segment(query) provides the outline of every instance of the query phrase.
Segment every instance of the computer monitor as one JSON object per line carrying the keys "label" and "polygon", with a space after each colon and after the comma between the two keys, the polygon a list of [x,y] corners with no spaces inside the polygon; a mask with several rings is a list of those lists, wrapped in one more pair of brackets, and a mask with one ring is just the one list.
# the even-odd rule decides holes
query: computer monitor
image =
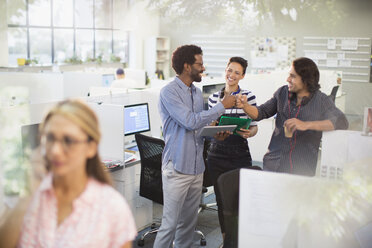
{"label": "computer monitor", "polygon": [[202,90],[204,106],[204,110],[208,110],[208,99],[210,95],[216,92],[221,90],[224,86],[226,84],[222,83],[220,84],[216,84],[204,85],[202,86]]}
{"label": "computer monitor", "polygon": [[132,135],[138,133],[150,131],[150,121],[149,114],[148,103],[139,103],[141,104],[128,105],[124,107],[124,135],[127,136]]}
{"label": "computer monitor", "polygon": [[39,128],[39,124],[37,123],[38,124],[22,125],[21,128],[22,146],[23,156],[26,157],[30,156],[31,151],[35,149],[40,145]]}
{"label": "computer monitor", "polygon": [[115,79],[115,75],[113,74],[103,74],[102,77],[102,86],[105,87],[110,87],[112,83]]}

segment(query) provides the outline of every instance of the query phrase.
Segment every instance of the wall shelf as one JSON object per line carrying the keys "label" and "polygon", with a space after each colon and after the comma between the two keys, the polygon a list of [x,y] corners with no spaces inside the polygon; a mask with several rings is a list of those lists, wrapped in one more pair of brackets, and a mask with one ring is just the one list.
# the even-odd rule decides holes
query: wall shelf
{"label": "wall shelf", "polygon": [[327,69],[328,68],[342,72],[343,78],[343,82],[369,82],[370,72],[370,65],[371,39],[364,37],[317,37],[312,36],[304,38],[303,44],[306,49],[304,49],[304,56],[312,59],[317,63],[319,68]]}
{"label": "wall shelf", "polygon": [[170,57],[170,38],[162,36],[152,37],[146,40],[145,47],[145,68],[147,73],[150,78],[156,78],[165,79],[169,77]]}
{"label": "wall shelf", "polygon": [[206,69],[205,73],[206,73],[210,76],[220,77],[224,72],[227,63],[230,57],[235,56],[240,56],[246,58],[246,36],[234,35],[229,36],[223,35],[192,35],[191,39],[191,43],[202,47],[203,51],[203,58]]}

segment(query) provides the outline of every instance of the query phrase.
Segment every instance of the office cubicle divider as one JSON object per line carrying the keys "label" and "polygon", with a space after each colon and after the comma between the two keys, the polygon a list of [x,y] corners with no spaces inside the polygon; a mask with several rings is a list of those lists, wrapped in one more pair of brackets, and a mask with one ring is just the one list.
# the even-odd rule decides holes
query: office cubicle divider
{"label": "office cubicle divider", "polygon": [[63,72],[63,94],[64,98],[85,97],[87,96],[89,91],[90,87],[98,87],[102,86],[102,75],[101,73],[93,72]]}
{"label": "office cubicle divider", "polygon": [[[12,72],[2,72],[0,75],[0,97],[4,103],[0,105],[6,106],[15,105],[12,103],[20,103],[36,104],[40,103],[58,101],[64,99],[63,90],[63,77],[61,73],[34,73]],[[1,94],[5,88],[13,88],[11,95],[3,96]],[[5,104],[10,102],[11,104]],[[14,99],[15,101],[11,103]]]}
{"label": "office cubicle divider", "polygon": [[[370,247],[361,245],[366,244],[366,240],[370,239],[372,216],[370,207],[371,201],[367,196],[372,191],[367,188],[371,184],[372,174],[370,168],[370,160],[358,164],[354,163],[348,168],[347,177],[341,180],[327,180],[319,178],[293,175],[281,173],[264,172],[242,169],[240,174],[239,217],[239,247],[300,247],[305,248],[318,247],[337,248],[360,247]],[[365,233],[365,229],[370,230]]]}
{"label": "office cubicle divider", "polygon": [[[161,122],[158,109],[158,105],[160,90],[160,88],[150,88],[142,90],[130,90],[126,93],[122,93],[119,88],[119,91],[115,91],[110,92],[104,91],[100,94],[96,96],[87,97],[86,100],[93,103],[106,104],[130,105],[142,103],[148,103],[149,108],[151,131],[151,135],[155,137],[161,137]],[[128,137],[128,141],[130,139],[134,140],[134,136],[132,137]],[[147,134],[150,135],[150,133]]]}
{"label": "office cubicle divider", "polygon": [[110,104],[106,104],[88,103],[89,106],[94,110],[98,117],[100,126],[101,134],[101,141],[99,147],[99,151],[102,159],[110,159],[124,161],[124,105]]}

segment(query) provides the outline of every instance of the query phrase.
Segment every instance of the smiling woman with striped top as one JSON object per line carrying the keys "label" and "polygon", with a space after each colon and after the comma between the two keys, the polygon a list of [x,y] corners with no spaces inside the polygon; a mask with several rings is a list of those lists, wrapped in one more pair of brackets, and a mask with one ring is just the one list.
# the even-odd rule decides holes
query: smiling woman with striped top
{"label": "smiling woman with striped top", "polygon": [[[224,237],[225,229],[221,199],[217,184],[218,177],[222,174],[229,171],[240,168],[250,168],[252,165],[252,161],[247,139],[256,135],[258,130],[256,122],[252,122],[248,129],[241,129],[235,134],[227,136],[225,135],[220,135],[211,141],[208,151],[207,164],[210,177],[214,185],[218,210],[219,220],[222,234]],[[223,99],[224,95],[243,95],[247,97],[248,103],[254,106],[256,105],[255,95],[253,95],[251,91],[241,89],[239,86],[239,81],[244,78],[248,63],[244,58],[238,57],[231,57],[228,63],[225,72],[225,87],[221,90],[210,95],[208,102],[209,108],[211,108]],[[250,118],[243,110],[236,107],[225,109],[224,116],[243,118]]]}

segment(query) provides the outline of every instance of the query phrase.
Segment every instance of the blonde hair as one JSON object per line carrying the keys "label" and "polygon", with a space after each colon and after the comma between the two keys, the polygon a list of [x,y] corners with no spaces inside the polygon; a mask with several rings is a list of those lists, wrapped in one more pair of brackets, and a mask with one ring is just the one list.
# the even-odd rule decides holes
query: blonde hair
{"label": "blonde hair", "polygon": [[[42,133],[44,129],[46,124],[51,118],[53,116],[58,114],[68,119],[78,126],[88,135],[88,139],[97,143],[97,147],[100,141],[101,136],[98,119],[96,115],[93,110],[82,101],[77,99],[71,99],[60,102],[49,111],[40,127],[40,133]],[[95,156],[87,160],[86,169],[87,175],[92,177],[99,181],[110,185],[112,184],[111,179],[109,175],[104,169],[97,149],[97,152]],[[49,170],[49,165],[47,165],[47,170]]]}

